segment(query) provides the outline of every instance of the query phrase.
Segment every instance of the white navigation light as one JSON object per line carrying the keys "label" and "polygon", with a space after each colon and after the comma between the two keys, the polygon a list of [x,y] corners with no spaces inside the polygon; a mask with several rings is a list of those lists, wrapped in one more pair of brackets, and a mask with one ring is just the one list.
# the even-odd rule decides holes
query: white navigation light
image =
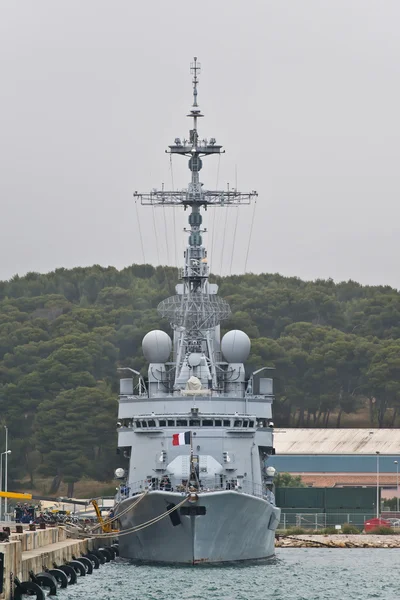
{"label": "white navigation light", "polygon": [[172,346],[172,342],[170,336],[162,330],[152,330],[143,337],[142,346],[143,353],[147,361],[151,363],[165,363],[170,357]]}
{"label": "white navigation light", "polygon": [[242,363],[246,361],[250,353],[251,343],[249,338],[246,333],[240,330],[233,330],[226,333],[223,337],[221,343],[221,350],[227,362],[232,363]]}
{"label": "white navigation light", "polygon": [[115,478],[119,479],[123,479],[125,476],[125,470],[122,468],[117,468],[115,471],[114,476],[115,474]]}

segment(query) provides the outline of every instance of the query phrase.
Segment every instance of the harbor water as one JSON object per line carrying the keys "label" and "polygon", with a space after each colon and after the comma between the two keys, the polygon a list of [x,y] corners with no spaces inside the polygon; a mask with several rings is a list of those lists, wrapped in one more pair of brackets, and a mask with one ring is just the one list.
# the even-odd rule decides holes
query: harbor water
{"label": "harbor water", "polygon": [[123,559],[105,565],[91,575],[80,579],[77,584],[59,592],[59,600],[266,600],[330,600],[338,598],[349,600],[367,600],[371,599],[400,600],[400,573],[398,567],[399,549],[278,549],[276,556],[269,564],[183,567],[167,566],[134,565]]}

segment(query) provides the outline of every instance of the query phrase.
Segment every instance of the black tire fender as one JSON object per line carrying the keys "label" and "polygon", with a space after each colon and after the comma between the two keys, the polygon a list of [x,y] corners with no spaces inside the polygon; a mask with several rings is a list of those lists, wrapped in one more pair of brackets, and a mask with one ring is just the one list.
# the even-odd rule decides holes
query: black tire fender
{"label": "black tire fender", "polygon": [[70,560],[68,564],[73,567],[77,574],[78,572],[80,576],[86,576],[86,569],[84,564],[78,560]]}
{"label": "black tire fender", "polygon": [[98,557],[94,554],[92,553],[88,553],[84,556],[87,558],[91,561],[94,569],[99,569],[100,565],[100,561]]}
{"label": "black tire fender", "polygon": [[86,573],[90,575],[91,574],[93,573],[93,566],[92,561],[88,558],[84,556],[83,556],[76,559],[80,562],[85,566]]}
{"label": "black tire fender", "polygon": [[107,563],[111,561],[111,555],[106,548],[102,547],[103,548],[99,548],[98,551],[104,558],[106,563]]}
{"label": "black tire fender", "polygon": [[36,600],[45,600],[46,596],[44,590],[37,583],[31,582],[20,582],[17,586],[14,592],[14,600],[22,600],[25,595],[29,595],[36,598]]}
{"label": "black tire fender", "polygon": [[73,567],[69,565],[62,565],[58,567],[58,568],[64,572],[67,575],[68,579],[68,584],[73,584],[77,583],[77,574]]}
{"label": "black tire fender", "polygon": [[119,545],[117,544],[113,544],[110,546],[114,549],[116,556],[119,556]]}
{"label": "black tire fender", "polygon": [[106,560],[105,555],[97,550],[93,550],[91,553],[95,555],[98,559],[101,565],[105,564]]}
{"label": "black tire fender", "polygon": [[50,569],[49,568],[48,573],[54,577],[59,585],[61,589],[67,588],[68,584],[68,578],[65,572],[58,568],[54,568],[56,569]]}
{"label": "black tire fender", "polygon": [[109,553],[111,557],[111,560],[115,560],[115,559],[117,555],[116,550],[111,546],[106,546],[105,548]]}
{"label": "black tire fender", "polygon": [[35,576],[35,582],[42,588],[49,588],[49,595],[57,595],[57,581],[55,577],[49,573],[45,572],[41,572]]}

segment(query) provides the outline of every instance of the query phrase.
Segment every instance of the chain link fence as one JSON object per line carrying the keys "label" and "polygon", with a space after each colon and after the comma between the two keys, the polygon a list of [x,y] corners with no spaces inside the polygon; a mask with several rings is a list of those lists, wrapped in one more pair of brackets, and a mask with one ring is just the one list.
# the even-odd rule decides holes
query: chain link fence
{"label": "chain link fence", "polygon": [[328,527],[334,527],[337,525],[350,524],[362,529],[366,520],[376,517],[376,514],[366,513],[332,513],[292,513],[282,512],[280,522],[278,529],[283,530],[290,528],[296,527],[313,530],[325,529]]}

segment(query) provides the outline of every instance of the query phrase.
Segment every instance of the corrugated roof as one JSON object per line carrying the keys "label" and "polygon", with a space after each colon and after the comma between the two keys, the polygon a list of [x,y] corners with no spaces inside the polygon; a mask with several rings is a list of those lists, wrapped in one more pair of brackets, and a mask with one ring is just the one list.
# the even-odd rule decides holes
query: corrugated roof
{"label": "corrugated roof", "polygon": [[[347,487],[358,486],[369,486],[376,487],[377,482],[377,478],[376,474],[362,474],[346,473],[328,474],[324,473],[320,474],[301,473],[301,480],[308,486],[312,485],[314,487],[339,487],[343,486]],[[396,487],[397,475],[380,474],[379,479],[379,485],[392,488]]]}
{"label": "corrugated roof", "polygon": [[275,429],[274,445],[278,455],[285,455],[312,454],[316,455],[325,454],[366,454],[373,455],[378,451],[382,454],[395,455],[400,453],[400,429],[330,429],[294,428],[280,429]]}

